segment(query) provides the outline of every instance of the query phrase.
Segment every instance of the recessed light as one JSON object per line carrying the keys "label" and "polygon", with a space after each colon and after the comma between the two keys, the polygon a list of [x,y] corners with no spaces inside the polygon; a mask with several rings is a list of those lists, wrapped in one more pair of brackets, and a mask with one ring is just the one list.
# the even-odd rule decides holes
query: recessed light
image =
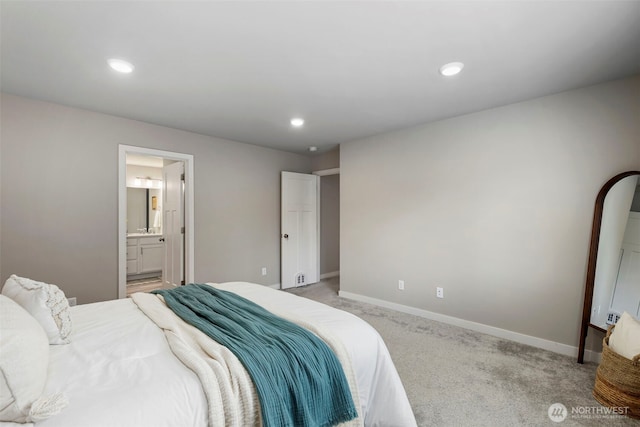
{"label": "recessed light", "polygon": [[127,74],[132,72],[133,71],[135,67],[130,63],[124,60],[112,58],[108,60],[108,62],[109,66],[116,71]]}
{"label": "recessed light", "polygon": [[292,118],[290,122],[292,126],[296,127],[300,127],[304,125],[304,119],[300,118]]}
{"label": "recessed light", "polygon": [[313,152],[317,151],[317,147],[315,146],[311,146],[307,149],[311,152]]}
{"label": "recessed light", "polygon": [[448,77],[456,75],[460,73],[464,67],[464,64],[460,62],[452,62],[442,66],[439,71],[444,76]]}

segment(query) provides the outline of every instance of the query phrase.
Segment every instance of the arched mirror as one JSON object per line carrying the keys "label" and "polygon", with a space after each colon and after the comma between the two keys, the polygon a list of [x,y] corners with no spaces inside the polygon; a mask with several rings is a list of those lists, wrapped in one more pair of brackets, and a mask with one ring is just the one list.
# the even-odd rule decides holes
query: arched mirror
{"label": "arched mirror", "polygon": [[596,199],[588,263],[583,312],[579,346],[578,363],[583,363],[587,333],[590,327],[604,332],[625,310],[636,318],[640,317],[640,191],[640,171],[629,171],[615,176],[604,185],[598,194]]}

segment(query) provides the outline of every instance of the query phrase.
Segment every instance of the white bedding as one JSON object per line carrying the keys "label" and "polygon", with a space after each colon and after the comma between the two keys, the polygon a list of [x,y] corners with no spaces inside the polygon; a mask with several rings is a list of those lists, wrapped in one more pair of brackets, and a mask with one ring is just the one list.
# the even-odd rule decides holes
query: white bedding
{"label": "white bedding", "polygon": [[131,299],[118,300],[72,307],[73,330],[70,344],[63,346],[50,346],[50,365],[48,382],[45,387],[45,393],[55,390],[65,393],[69,402],[68,407],[57,415],[35,424],[39,426],[81,427],[118,426],[206,426],[207,414],[207,404],[198,379],[194,373],[183,365],[172,353],[167,344],[164,335],[137,307]]}
{"label": "white bedding", "polygon": [[260,305],[276,314],[288,311],[311,322],[317,322],[325,328],[333,332],[334,336],[343,341],[349,353],[356,376],[360,400],[365,426],[405,427],[417,425],[404,389],[385,344],[376,330],[363,320],[354,315],[308,299],[262,286],[241,282],[230,282],[213,285],[217,288],[234,292]]}
{"label": "white bedding", "polygon": [[[69,400],[69,406],[59,414],[36,424],[37,427],[132,426],[207,426],[207,402],[198,378],[173,355],[161,330],[139,310],[130,299],[119,300],[72,307],[73,331],[70,344],[62,346],[51,346],[49,378],[44,393],[64,392]],[[232,291],[277,313],[289,312],[329,329],[346,345],[355,371],[362,415],[366,426],[415,426],[416,422],[401,382],[382,339],[370,325],[353,315],[307,299],[259,285],[237,282],[213,285],[221,289]]]}

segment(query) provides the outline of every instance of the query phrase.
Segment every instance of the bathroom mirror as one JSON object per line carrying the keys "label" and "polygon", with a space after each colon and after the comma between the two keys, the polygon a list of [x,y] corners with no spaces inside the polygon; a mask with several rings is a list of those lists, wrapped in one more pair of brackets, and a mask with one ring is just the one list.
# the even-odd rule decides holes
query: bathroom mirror
{"label": "bathroom mirror", "polygon": [[127,187],[127,234],[140,233],[143,229],[152,234],[162,234],[161,213],[160,205],[161,195],[161,189],[138,188],[134,187]]}
{"label": "bathroom mirror", "polygon": [[640,194],[638,190],[640,171],[629,171],[617,175],[609,180],[602,188],[596,198],[587,270],[583,311],[579,345],[578,363],[583,363],[586,337],[590,327],[604,332],[625,310],[635,317],[640,316]]}

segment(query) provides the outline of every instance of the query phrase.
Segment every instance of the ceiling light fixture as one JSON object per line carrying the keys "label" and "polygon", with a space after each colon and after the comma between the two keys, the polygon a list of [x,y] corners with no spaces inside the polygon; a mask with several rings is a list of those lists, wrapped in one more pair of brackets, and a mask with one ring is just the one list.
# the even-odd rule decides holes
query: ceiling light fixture
{"label": "ceiling light fixture", "polygon": [[456,75],[460,73],[464,67],[464,64],[460,62],[453,62],[443,65],[440,69],[440,74],[446,77],[448,77]]}
{"label": "ceiling light fixture", "polygon": [[311,146],[307,149],[311,152],[313,152],[317,151],[317,147],[315,146]]}
{"label": "ceiling light fixture", "polygon": [[121,59],[119,59],[112,58],[107,61],[110,67],[116,71],[126,74],[131,73],[134,69],[135,68],[131,63]]}
{"label": "ceiling light fixture", "polygon": [[292,118],[290,122],[292,126],[296,127],[300,127],[304,125],[304,119],[300,118]]}

